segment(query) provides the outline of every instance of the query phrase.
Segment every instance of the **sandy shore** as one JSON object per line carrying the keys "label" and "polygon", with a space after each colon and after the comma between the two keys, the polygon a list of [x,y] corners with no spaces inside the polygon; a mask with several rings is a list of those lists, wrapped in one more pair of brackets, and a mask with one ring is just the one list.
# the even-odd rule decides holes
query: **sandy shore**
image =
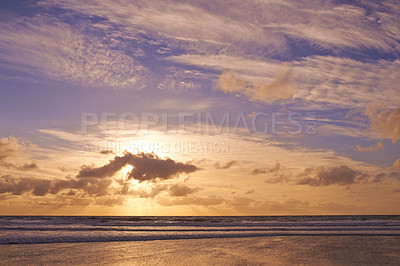
{"label": "sandy shore", "polygon": [[266,237],[219,239],[164,240],[154,241],[75,243],[6,245],[0,246],[0,257],[2,265],[53,264],[96,265],[128,265],[224,265],[297,265],[301,264],[316,265],[400,265],[400,241],[399,237],[337,236],[324,237],[316,236],[310,237],[286,236],[284,237]]}

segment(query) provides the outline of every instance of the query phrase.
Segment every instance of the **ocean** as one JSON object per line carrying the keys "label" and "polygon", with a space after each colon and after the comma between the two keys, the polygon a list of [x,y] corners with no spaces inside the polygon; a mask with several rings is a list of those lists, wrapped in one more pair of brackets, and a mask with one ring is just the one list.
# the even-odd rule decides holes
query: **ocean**
{"label": "ocean", "polygon": [[0,265],[320,265],[400,265],[400,216],[286,216],[190,217],[152,217],[68,216],[1,216],[0,221]]}
{"label": "ocean", "polygon": [[148,216],[23,216],[0,216],[0,245],[18,244],[69,243],[84,242],[136,241],[157,240],[192,239],[222,238],[264,237],[273,236],[389,236],[400,236],[400,216],[385,216],[364,215],[360,216],[220,216]]}

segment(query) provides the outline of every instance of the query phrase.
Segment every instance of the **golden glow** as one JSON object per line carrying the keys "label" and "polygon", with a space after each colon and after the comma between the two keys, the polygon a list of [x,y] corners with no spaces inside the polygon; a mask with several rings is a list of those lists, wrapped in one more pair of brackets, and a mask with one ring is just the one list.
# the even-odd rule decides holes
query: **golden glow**
{"label": "golden glow", "polygon": [[132,187],[135,191],[139,191],[140,190],[144,192],[147,192],[151,190],[151,184],[145,181],[146,182],[140,182],[137,180],[132,178],[128,181],[128,177],[129,173],[133,170],[134,167],[132,165],[128,165],[124,167],[123,167],[120,172],[121,178],[122,180],[127,181],[129,182],[131,188]]}
{"label": "golden glow", "polygon": [[122,141],[126,143],[125,150],[129,152],[134,154],[142,152],[147,153],[154,153],[163,158],[170,157],[171,149],[171,145],[181,140],[173,135],[166,135],[165,133],[157,131],[149,130],[148,133],[143,133],[143,135],[134,142],[131,142],[124,138]]}
{"label": "golden glow", "polygon": [[132,171],[133,167],[134,166],[129,165],[125,166],[125,167],[121,169],[121,178],[124,180],[126,180],[129,173]]}

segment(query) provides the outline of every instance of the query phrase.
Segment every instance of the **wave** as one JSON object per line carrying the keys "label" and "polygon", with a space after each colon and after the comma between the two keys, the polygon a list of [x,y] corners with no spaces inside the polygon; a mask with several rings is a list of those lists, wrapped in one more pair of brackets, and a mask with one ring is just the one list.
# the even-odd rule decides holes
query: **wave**
{"label": "wave", "polygon": [[28,244],[51,243],[98,242],[123,241],[134,241],[180,239],[223,238],[280,236],[400,236],[400,216],[324,216],[312,217],[308,216],[286,217],[148,217],[82,217],[16,216],[0,217],[0,244]]}
{"label": "wave", "polygon": [[232,238],[255,237],[287,236],[340,236],[400,236],[400,232],[391,232],[385,233],[379,232],[375,233],[371,232],[357,233],[342,233],[334,232],[336,233],[318,232],[314,233],[298,232],[275,232],[273,233],[252,233],[230,234],[192,234],[188,235],[184,234],[166,235],[139,235],[131,236],[127,235],[107,236],[93,236],[89,237],[75,236],[77,237],[71,236],[59,237],[55,236],[49,237],[40,237],[18,238],[7,238],[1,240],[0,245],[19,244],[36,244],[59,243],[70,243],[93,242],[102,242],[125,241],[141,241],[164,240],[194,239],[221,238]]}

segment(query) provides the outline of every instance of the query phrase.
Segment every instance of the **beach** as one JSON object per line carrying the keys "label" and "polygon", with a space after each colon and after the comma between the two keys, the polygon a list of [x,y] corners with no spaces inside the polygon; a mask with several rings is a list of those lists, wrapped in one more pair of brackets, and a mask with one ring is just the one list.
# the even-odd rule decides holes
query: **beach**
{"label": "beach", "polygon": [[56,264],[91,265],[179,265],[304,265],[400,265],[400,238],[387,236],[272,236],[266,237],[211,239],[168,240],[108,242],[78,243],[68,243],[3,245],[0,249],[1,265],[51,265]]}

